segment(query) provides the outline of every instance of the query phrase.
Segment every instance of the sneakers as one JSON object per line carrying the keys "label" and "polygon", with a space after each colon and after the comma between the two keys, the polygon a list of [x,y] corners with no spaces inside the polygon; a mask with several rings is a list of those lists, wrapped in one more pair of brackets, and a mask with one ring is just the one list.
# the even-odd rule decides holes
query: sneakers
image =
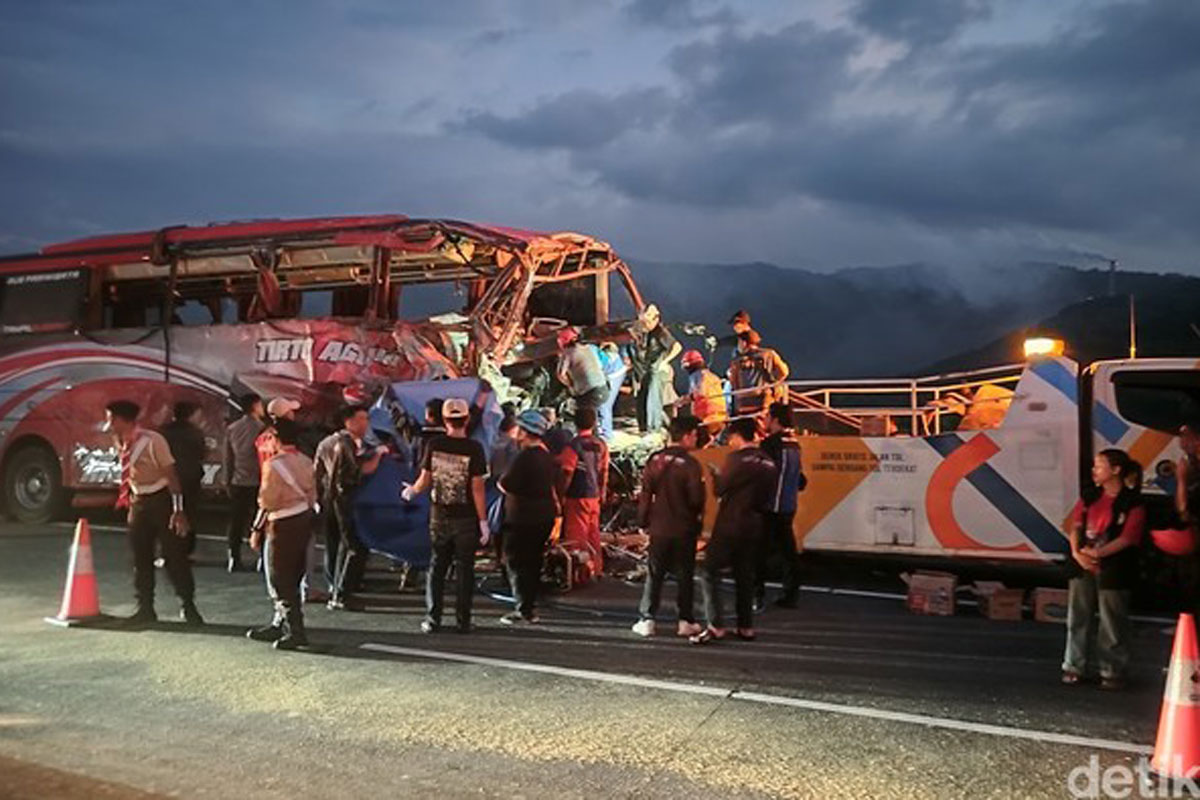
{"label": "sneakers", "polygon": [[438,632],[441,626],[428,619],[423,619],[420,624],[420,631],[424,634],[432,634]]}
{"label": "sneakers", "polygon": [[1116,691],[1123,690],[1126,686],[1126,679],[1116,676],[1102,676],[1100,684],[1101,690]]}
{"label": "sneakers", "polygon": [[656,622],[652,619],[641,619],[632,626],[632,631],[639,636],[646,638],[654,636],[656,632]]}
{"label": "sneakers", "polygon": [[697,635],[701,633],[704,627],[697,623],[680,620],[677,627],[677,636],[682,637],[689,637]]}
{"label": "sneakers", "polygon": [[1066,685],[1078,685],[1081,681],[1081,676],[1079,673],[1072,670],[1063,670],[1061,680],[1062,683]]}
{"label": "sneakers", "polygon": [[268,643],[272,643],[284,637],[284,631],[281,625],[269,625],[264,627],[253,628],[247,631],[246,637],[254,641]]}
{"label": "sneakers", "polygon": [[518,612],[514,611],[504,615],[500,618],[500,622],[505,625],[511,626],[515,626],[523,624],[536,624],[540,623],[540,617],[535,613],[527,617],[524,616]]}

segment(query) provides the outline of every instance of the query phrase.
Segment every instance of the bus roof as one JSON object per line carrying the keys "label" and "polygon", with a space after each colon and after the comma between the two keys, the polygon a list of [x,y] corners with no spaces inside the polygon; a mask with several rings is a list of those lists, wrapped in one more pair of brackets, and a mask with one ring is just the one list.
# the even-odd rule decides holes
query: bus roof
{"label": "bus roof", "polygon": [[134,261],[163,259],[173,252],[260,245],[269,241],[279,243],[327,240],[334,244],[356,244],[375,245],[400,250],[424,251],[441,242],[447,234],[511,251],[575,249],[581,247],[609,249],[607,244],[580,234],[567,232],[549,233],[452,220],[418,219],[393,214],[381,215],[313,218],[287,220],[273,219],[215,223],[201,226],[171,226],[155,230],[90,237],[46,246],[38,253],[0,257],[0,273],[33,272],[85,266],[94,267]]}

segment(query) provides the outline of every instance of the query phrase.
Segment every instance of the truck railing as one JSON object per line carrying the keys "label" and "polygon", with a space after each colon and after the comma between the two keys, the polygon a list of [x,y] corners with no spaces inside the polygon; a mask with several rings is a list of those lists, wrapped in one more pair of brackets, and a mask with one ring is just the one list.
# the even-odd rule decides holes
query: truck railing
{"label": "truck railing", "polygon": [[[1012,389],[1017,385],[1024,369],[1024,364],[1011,364],[984,369],[908,378],[809,380],[793,380],[728,392],[732,398],[768,393],[778,394],[780,389],[785,389],[794,414],[801,417],[799,428],[806,429],[841,427],[846,435],[875,435],[884,436],[902,434],[918,436],[938,435],[946,430],[944,418],[950,414],[966,415],[970,409],[1002,402],[1000,398],[976,399],[974,395],[983,385]],[[730,414],[728,420],[759,416],[755,414]],[[816,420],[806,426],[804,419]],[[896,422],[907,423],[905,430]]]}

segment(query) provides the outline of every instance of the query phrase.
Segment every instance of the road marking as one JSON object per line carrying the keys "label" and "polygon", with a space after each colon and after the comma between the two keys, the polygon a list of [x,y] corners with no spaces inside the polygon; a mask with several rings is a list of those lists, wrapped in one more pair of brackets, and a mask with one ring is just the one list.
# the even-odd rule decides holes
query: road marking
{"label": "road marking", "polygon": [[693,684],[584,669],[458,653],[405,647],[379,643],[363,643],[359,649],[381,653],[494,667],[590,681],[787,707],[819,712],[924,726],[933,728],[1140,755],[1152,755],[1153,747],[1129,742],[1080,736],[983,723],[861,706],[827,702],[706,685]]}

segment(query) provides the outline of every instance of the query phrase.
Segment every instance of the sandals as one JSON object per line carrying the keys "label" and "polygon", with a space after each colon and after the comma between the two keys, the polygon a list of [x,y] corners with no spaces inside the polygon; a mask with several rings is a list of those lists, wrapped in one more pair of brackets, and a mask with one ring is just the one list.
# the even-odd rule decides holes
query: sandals
{"label": "sandals", "polygon": [[1061,682],[1065,685],[1076,685],[1080,683],[1082,679],[1079,673],[1069,670],[1064,670],[1062,673]]}
{"label": "sandals", "polygon": [[689,642],[694,645],[704,645],[722,639],[726,635],[724,629],[716,629],[707,627],[698,634],[689,637]]}

